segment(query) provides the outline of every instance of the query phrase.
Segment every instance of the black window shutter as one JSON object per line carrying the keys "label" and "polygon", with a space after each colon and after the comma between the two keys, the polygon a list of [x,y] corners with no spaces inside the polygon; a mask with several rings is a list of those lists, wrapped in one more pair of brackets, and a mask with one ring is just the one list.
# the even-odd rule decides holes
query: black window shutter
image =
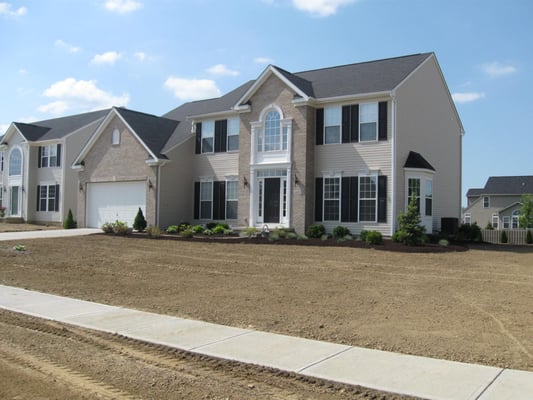
{"label": "black window shutter", "polygon": [[215,135],[214,142],[215,140],[214,149],[215,152],[225,152],[227,144],[227,120],[220,120],[215,122]]}
{"label": "black window shutter", "polygon": [[322,145],[323,143],[324,129],[324,110],[323,108],[319,108],[317,109],[316,110],[316,122],[315,126],[316,132],[316,145]]}
{"label": "black window shutter", "polygon": [[225,181],[218,181],[213,183],[213,220],[225,220]]}
{"label": "black window shutter", "polygon": [[358,178],[357,176],[355,177],[351,177],[350,194],[351,204],[350,204],[352,208],[351,212],[353,220],[352,222],[358,222]]}
{"label": "black window shutter", "polygon": [[382,175],[378,177],[378,222],[387,222],[387,176],[382,176]]}
{"label": "black window shutter", "polygon": [[357,177],[343,177],[341,187],[341,222],[357,222]]}
{"label": "black window shutter", "polygon": [[358,104],[350,106],[351,122],[350,120],[351,126],[350,142],[358,142],[359,140],[359,106]]}
{"label": "black window shutter", "polygon": [[202,125],[199,121],[197,124],[196,122],[196,145],[195,152],[196,154],[200,154],[201,153],[202,135]]}
{"label": "black window shutter", "polygon": [[316,178],[315,189],[315,221],[319,222],[322,221],[323,207],[323,178]]}
{"label": "black window shutter", "polygon": [[54,211],[59,211],[59,207],[60,191],[60,186],[61,185],[57,184],[55,186],[55,207]]}
{"label": "black window shutter", "polygon": [[41,161],[42,153],[42,146],[39,146],[38,149],[38,168],[41,168],[42,164],[41,165],[42,159]]}
{"label": "black window shutter", "polygon": [[40,187],[41,189],[40,185],[37,185],[37,204],[36,211],[40,211]]}
{"label": "black window shutter", "polygon": [[343,106],[342,109],[342,143],[348,143],[350,142],[351,134],[350,123],[351,117],[350,106]]}
{"label": "black window shutter", "polygon": [[200,182],[195,182],[194,185],[194,219],[199,219],[200,211]]}
{"label": "black window shutter", "polygon": [[380,141],[387,140],[387,127],[388,123],[387,112],[387,102],[381,102],[379,103],[378,112],[378,123],[379,127],[378,138]]}
{"label": "black window shutter", "polygon": [[61,166],[61,149],[62,145],[61,144],[57,144],[57,151],[56,166],[59,167]]}

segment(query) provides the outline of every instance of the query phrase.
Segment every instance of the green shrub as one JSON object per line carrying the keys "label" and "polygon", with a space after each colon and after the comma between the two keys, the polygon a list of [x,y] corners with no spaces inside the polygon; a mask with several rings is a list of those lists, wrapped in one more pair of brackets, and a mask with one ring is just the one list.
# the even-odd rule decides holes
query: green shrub
{"label": "green shrub", "polygon": [[326,241],[331,237],[327,234],[325,233],[319,238],[323,241]]}
{"label": "green shrub", "polygon": [[487,224],[485,228],[487,230],[494,230],[494,228],[491,222],[489,222],[491,221],[487,222]]}
{"label": "green shrub", "polygon": [[365,238],[365,242],[370,245],[381,245],[383,242],[382,234],[380,232],[376,231],[370,231],[366,233]]}
{"label": "green shrub", "polygon": [[140,232],[144,231],[147,226],[147,222],[140,207],[139,206],[138,212],[134,220],[133,227],[133,229],[138,230],[136,231]]}
{"label": "green shrub", "polygon": [[532,235],[531,230],[527,230],[526,239],[526,243],[529,244],[533,244],[533,239]]}
{"label": "green shrub", "polygon": [[247,227],[240,232],[240,236],[243,237],[249,237],[247,238],[255,237],[259,234],[259,230],[255,227]]}
{"label": "green shrub", "polygon": [[421,223],[421,218],[417,208],[416,198],[412,195],[408,207],[407,212],[400,214],[398,218],[398,231],[400,232],[396,237],[396,241],[412,246],[424,244],[425,227]]}
{"label": "green shrub", "polygon": [[103,232],[107,234],[114,233],[113,223],[107,222],[105,222],[102,226],[101,228]]}
{"label": "green shrub", "polygon": [[439,246],[443,247],[447,247],[449,244],[448,240],[444,239],[442,239],[438,241]]}
{"label": "green shrub", "polygon": [[179,226],[177,225],[172,225],[168,227],[166,231],[168,233],[174,234],[179,232]]}
{"label": "green shrub", "polygon": [[508,238],[505,230],[502,230],[500,236],[500,241],[503,245],[504,244],[508,243]]}
{"label": "green shrub", "polygon": [[212,229],[205,229],[202,233],[207,236],[212,236],[214,233]]}
{"label": "green shrub", "polygon": [[63,224],[63,228],[66,229],[73,229],[77,227],[77,223],[73,218],[72,212],[71,209],[69,209],[67,217]]}
{"label": "green shrub", "polygon": [[367,230],[363,230],[359,233],[359,237],[361,241],[366,241],[366,236],[368,233],[368,231]]}
{"label": "green shrub", "polygon": [[230,228],[224,225],[226,224],[217,224],[215,227],[211,228],[213,234],[223,234],[226,229],[228,229]]}
{"label": "green shrub", "polygon": [[293,239],[293,240],[298,238],[298,235],[294,232],[288,232],[287,235],[287,239]]}
{"label": "green shrub", "polygon": [[226,229],[223,231],[223,235],[228,236],[234,235],[236,233],[231,229]]}
{"label": "green shrub", "polygon": [[215,222],[210,222],[205,225],[205,226],[206,229],[210,229],[211,230],[219,224]]}
{"label": "green shrub", "polygon": [[128,234],[128,230],[129,230],[128,226],[126,222],[118,221],[117,219],[113,225],[113,232],[117,235],[121,235],[123,236]]}
{"label": "green shrub", "polygon": [[311,238],[321,238],[324,234],[325,236],[326,232],[325,227],[321,224],[313,224],[308,227],[308,228],[306,232],[306,235]]}
{"label": "green shrub", "polygon": [[482,242],[482,235],[480,227],[475,223],[471,224],[463,224],[459,227],[457,235],[456,240],[464,242]]}
{"label": "green shrub", "polygon": [[297,240],[308,240],[308,236],[304,235],[305,234],[300,234],[299,236],[298,234]]}
{"label": "green shrub", "polygon": [[179,224],[178,228],[178,232],[180,232],[191,228],[191,225],[187,222],[183,222]]}
{"label": "green shrub", "polygon": [[268,236],[268,240],[272,242],[275,242],[280,240],[280,235],[275,231],[271,232],[270,232]]}
{"label": "green shrub", "polygon": [[192,230],[193,229],[186,229],[180,232],[180,236],[184,238],[191,238],[195,235],[194,234]]}
{"label": "green shrub", "polygon": [[191,227],[192,232],[195,234],[199,234],[203,233],[205,229],[204,226],[200,225],[195,225]]}
{"label": "green shrub", "polygon": [[19,245],[15,245],[13,248],[15,251],[20,252],[26,251],[26,247],[24,245],[18,244]]}
{"label": "green shrub", "polygon": [[159,238],[161,235],[161,229],[157,226],[150,226],[146,228],[146,230],[147,236],[150,238],[155,239]]}
{"label": "green shrub", "polygon": [[342,238],[346,236],[351,234],[350,230],[346,227],[342,226],[338,226],[333,229],[333,237],[336,239]]}

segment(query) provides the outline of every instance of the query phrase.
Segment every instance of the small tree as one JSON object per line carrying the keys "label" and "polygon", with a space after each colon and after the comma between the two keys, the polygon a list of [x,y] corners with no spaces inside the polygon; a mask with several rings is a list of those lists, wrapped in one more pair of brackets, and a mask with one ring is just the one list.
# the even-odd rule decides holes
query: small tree
{"label": "small tree", "polygon": [[133,227],[136,230],[140,232],[144,231],[147,225],[147,222],[144,216],[140,207],[139,208],[138,212],[134,220]]}
{"label": "small tree", "polygon": [[424,241],[425,231],[425,227],[421,225],[421,220],[417,205],[416,198],[412,195],[408,207],[407,212],[399,215],[398,220],[399,229],[394,235],[396,240],[407,245],[421,245]]}
{"label": "small tree", "polygon": [[504,244],[508,243],[508,238],[505,230],[502,230],[500,236],[500,241],[503,245]]}
{"label": "small tree", "polygon": [[77,227],[77,224],[73,217],[71,209],[69,209],[67,217],[63,224],[63,228],[66,229],[73,229]]}
{"label": "small tree", "polygon": [[532,195],[528,194],[526,195],[522,195],[521,202],[522,202],[522,206],[520,210],[519,219],[519,225],[525,229],[533,225],[533,200]]}
{"label": "small tree", "polygon": [[531,232],[532,231],[528,229],[527,231],[526,238],[526,243],[529,244],[533,244],[533,237]]}

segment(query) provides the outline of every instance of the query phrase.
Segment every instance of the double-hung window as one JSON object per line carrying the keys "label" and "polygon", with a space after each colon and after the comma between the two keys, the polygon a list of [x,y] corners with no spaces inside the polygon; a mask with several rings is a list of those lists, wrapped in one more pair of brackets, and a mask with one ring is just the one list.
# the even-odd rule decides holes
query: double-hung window
{"label": "double-hung window", "polygon": [[227,123],[227,151],[235,151],[239,150],[239,142],[240,118],[228,118]]}
{"label": "double-hung window", "polygon": [[341,142],[341,106],[333,106],[331,107],[326,107],[324,110],[324,144],[333,144]]}
{"label": "double-hung window", "polygon": [[40,146],[38,156],[38,168],[59,167],[60,165],[61,148],[61,144],[54,144],[52,145]]}
{"label": "double-hung window", "polygon": [[213,189],[213,182],[209,181],[204,182],[200,182],[200,219],[212,219],[212,211]]}
{"label": "double-hung window", "polygon": [[498,214],[493,214],[492,217],[492,226],[494,229],[498,229],[499,222],[499,218]]}
{"label": "double-hung window", "polygon": [[420,213],[420,208],[421,180],[418,178],[409,178],[408,181],[408,199],[409,205],[414,197],[417,212]]}
{"label": "double-hung window", "polygon": [[234,180],[226,181],[226,194],[225,198],[226,204],[226,219],[237,219],[238,197],[238,181]]}
{"label": "double-hung window", "polygon": [[359,176],[359,221],[364,222],[376,222],[377,196],[377,176]]}
{"label": "double-hung window", "polygon": [[340,215],[340,177],[334,177],[332,178],[324,178],[324,221],[339,221]]}
{"label": "double-hung window", "polygon": [[214,142],[215,122],[212,120],[202,122],[201,135],[201,153],[212,153],[214,150]]}
{"label": "double-hung window", "polygon": [[512,214],[512,229],[518,229],[519,227],[519,219],[520,211],[518,210],[514,210]]}
{"label": "double-hung window", "polygon": [[503,216],[502,221],[503,229],[509,229],[510,227],[510,217],[508,216]]}
{"label": "double-hung window", "polygon": [[432,180],[427,179],[425,182],[425,215],[428,216],[432,216],[432,203],[433,197]]}
{"label": "double-hung window", "polygon": [[483,208],[489,208],[490,206],[490,198],[488,196],[484,196],[483,199]]}
{"label": "double-hung window", "polygon": [[50,185],[39,185],[37,188],[37,211],[50,212],[59,211],[59,185],[52,184]]}
{"label": "double-hung window", "polygon": [[377,141],[377,133],[378,111],[378,103],[365,103],[359,105],[360,129],[360,141]]}

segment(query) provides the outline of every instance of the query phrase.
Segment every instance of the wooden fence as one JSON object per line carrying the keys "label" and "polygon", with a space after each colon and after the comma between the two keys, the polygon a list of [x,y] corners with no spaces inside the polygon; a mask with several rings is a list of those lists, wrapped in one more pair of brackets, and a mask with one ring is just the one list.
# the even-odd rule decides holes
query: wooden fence
{"label": "wooden fence", "polygon": [[[526,244],[526,239],[527,231],[524,229],[505,229],[507,237],[507,244],[511,244],[522,245]],[[483,240],[485,242],[497,244],[501,244],[501,240],[502,230],[497,230],[481,229]]]}

